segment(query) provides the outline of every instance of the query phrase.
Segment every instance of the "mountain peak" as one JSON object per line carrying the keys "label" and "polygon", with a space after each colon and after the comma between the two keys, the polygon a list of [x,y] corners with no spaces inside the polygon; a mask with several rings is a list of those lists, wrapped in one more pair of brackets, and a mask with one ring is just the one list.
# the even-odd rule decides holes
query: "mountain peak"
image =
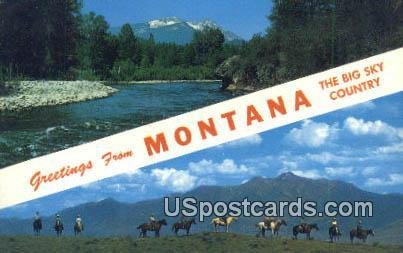
{"label": "mountain peak", "polygon": [[189,26],[196,30],[201,31],[205,29],[206,28],[219,28],[219,26],[217,24],[210,20],[207,19],[200,22],[186,22]]}
{"label": "mountain peak", "polygon": [[277,175],[277,179],[284,180],[295,179],[302,178],[296,175],[292,172],[286,172],[284,173],[283,173],[278,176]]}
{"label": "mountain peak", "polygon": [[[159,43],[173,43],[183,45],[190,43],[192,41],[194,33],[197,31],[202,31],[207,28],[215,28],[219,29],[223,32],[226,43],[240,43],[244,40],[241,37],[230,31],[227,31],[223,29],[213,21],[206,19],[199,22],[195,22],[183,20],[177,17],[168,17],[164,18],[160,18],[152,20],[142,23],[130,24],[136,36],[144,39],[148,39],[152,33],[156,42]],[[118,34],[122,27],[112,27],[110,31],[114,34]]]}
{"label": "mountain peak", "polygon": [[157,28],[161,27],[174,25],[179,23],[183,22],[183,21],[176,17],[167,17],[167,18],[152,20],[148,22],[149,27],[152,28]]}

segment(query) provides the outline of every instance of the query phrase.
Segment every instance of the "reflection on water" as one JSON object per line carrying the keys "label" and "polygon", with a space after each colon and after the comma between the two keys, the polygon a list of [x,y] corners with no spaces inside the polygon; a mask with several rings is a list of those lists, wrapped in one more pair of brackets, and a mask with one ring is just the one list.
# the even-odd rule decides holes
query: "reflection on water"
{"label": "reflection on water", "polygon": [[72,104],[51,107],[39,108],[30,111],[15,113],[0,114],[0,168],[39,156],[70,147],[159,120],[173,116],[228,99],[235,96],[228,92],[219,92],[219,83],[213,84],[189,83],[172,83],[165,84],[114,85],[120,91],[112,96],[107,98]]}

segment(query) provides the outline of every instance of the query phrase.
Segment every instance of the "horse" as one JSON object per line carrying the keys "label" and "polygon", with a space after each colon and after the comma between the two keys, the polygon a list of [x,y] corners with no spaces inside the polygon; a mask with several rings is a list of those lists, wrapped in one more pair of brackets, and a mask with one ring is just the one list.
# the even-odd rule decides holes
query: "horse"
{"label": "horse", "polygon": [[267,222],[264,223],[266,224],[268,228],[270,228],[272,232],[272,236],[276,235],[277,237],[278,235],[279,230],[282,225],[287,226],[287,225],[286,221],[282,219],[277,219],[279,220],[274,220],[270,222],[267,225]]}
{"label": "horse", "polygon": [[39,236],[40,235],[40,231],[42,228],[42,223],[41,219],[35,219],[33,223],[33,228],[35,235],[35,236]]}
{"label": "horse", "polygon": [[259,234],[258,232],[257,237],[261,235],[263,237],[265,237],[265,233],[267,229],[268,231],[268,228],[265,223],[266,222],[261,221],[263,222],[259,222],[255,225],[259,230]]}
{"label": "horse", "polygon": [[367,230],[363,229],[360,229],[359,231],[356,229],[352,229],[350,232],[350,239],[352,244],[353,242],[354,237],[358,237],[356,238],[363,240],[364,244],[365,243],[368,236],[369,235],[374,236],[374,231],[371,229]]}
{"label": "horse", "polygon": [[59,220],[57,220],[54,227],[55,231],[56,231],[57,237],[60,237],[64,228],[63,223]]}
{"label": "horse", "polygon": [[74,226],[74,230],[75,236],[79,235],[83,230],[84,232],[84,227],[82,223],[83,222],[78,222],[76,221]]}
{"label": "horse", "polygon": [[307,235],[306,237],[309,241],[311,238],[310,234],[313,229],[314,229],[318,231],[319,229],[316,223],[312,223],[314,224],[303,224],[305,225],[300,224],[293,227],[293,239],[297,239],[298,232],[299,233],[304,233]]}
{"label": "horse", "polygon": [[190,227],[191,229],[192,224],[196,224],[195,219],[193,218],[189,220],[186,220],[174,223],[172,226],[172,231],[174,231],[177,236],[178,234],[178,230],[182,229],[186,230],[186,235],[189,235]]}
{"label": "horse", "polygon": [[228,218],[227,216],[225,222],[220,219],[222,218],[217,217],[212,219],[211,224],[213,224],[215,229],[215,232],[217,232],[217,227],[220,226],[225,226],[226,228],[226,232],[228,232],[229,227],[231,223],[237,220],[237,218],[232,216],[229,216]]}
{"label": "horse", "polygon": [[140,230],[139,237],[143,237],[143,238],[147,236],[147,231],[154,231],[155,233],[155,237],[159,237],[160,235],[160,233],[159,233],[162,226],[163,225],[167,225],[167,223],[165,219],[164,219],[156,221],[154,224],[146,223],[144,223],[138,226],[137,229]]}
{"label": "horse", "polygon": [[329,234],[330,242],[334,243],[332,242],[339,240],[342,234],[341,235],[341,231],[339,227],[338,227],[333,226],[329,227]]}

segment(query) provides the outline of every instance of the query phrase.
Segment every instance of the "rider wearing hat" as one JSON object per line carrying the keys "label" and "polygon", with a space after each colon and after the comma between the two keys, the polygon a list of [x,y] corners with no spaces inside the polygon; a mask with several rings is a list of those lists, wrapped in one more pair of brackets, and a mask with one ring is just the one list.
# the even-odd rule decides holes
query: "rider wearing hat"
{"label": "rider wearing hat", "polygon": [[34,220],[36,221],[41,220],[41,218],[38,211],[35,213]]}
{"label": "rider wearing hat", "polygon": [[307,225],[307,224],[303,215],[302,217],[301,215],[300,220],[300,225],[299,225],[303,232],[304,230],[305,232]]}
{"label": "rider wearing hat", "polygon": [[331,227],[335,229],[336,234],[338,234],[339,230],[338,232],[338,225],[336,217],[333,217],[331,221]]}
{"label": "rider wearing hat", "polygon": [[55,223],[56,227],[57,225],[61,225],[62,223],[62,222],[61,218],[59,214],[56,214]]}
{"label": "rider wearing hat", "polygon": [[152,213],[149,218],[150,222],[151,228],[154,229],[156,221],[156,218],[154,214]]}
{"label": "rider wearing hat", "polygon": [[360,218],[357,222],[357,233],[359,234],[362,230],[362,221]]}
{"label": "rider wearing hat", "polygon": [[81,224],[82,219],[81,218],[79,214],[78,214],[76,218],[76,223]]}

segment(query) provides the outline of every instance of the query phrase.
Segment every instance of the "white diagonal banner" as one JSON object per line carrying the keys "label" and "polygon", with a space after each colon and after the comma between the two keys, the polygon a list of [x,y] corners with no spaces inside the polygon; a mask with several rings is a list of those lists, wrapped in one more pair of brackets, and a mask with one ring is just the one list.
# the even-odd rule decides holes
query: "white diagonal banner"
{"label": "white diagonal banner", "polygon": [[123,173],[132,172],[142,167],[241,138],[315,116],[384,96],[403,91],[403,48],[395,50],[300,79],[223,102],[104,138],[96,141],[26,161],[0,170],[0,208],[4,208],[51,194]]}

